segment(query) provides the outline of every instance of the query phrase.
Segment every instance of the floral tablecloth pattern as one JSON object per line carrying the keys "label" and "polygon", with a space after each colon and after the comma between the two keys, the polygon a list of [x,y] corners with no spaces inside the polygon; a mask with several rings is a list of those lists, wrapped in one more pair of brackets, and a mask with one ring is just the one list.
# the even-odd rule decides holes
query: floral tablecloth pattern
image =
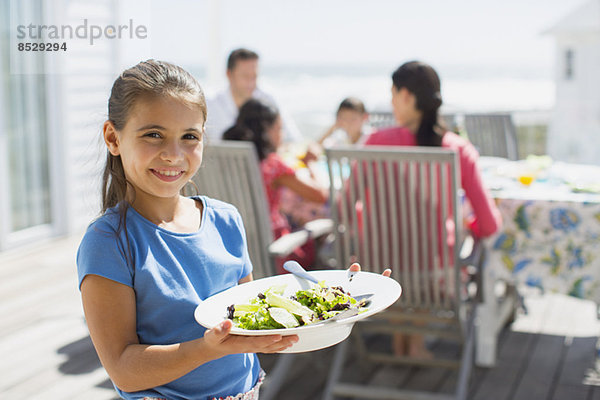
{"label": "floral tablecloth pattern", "polygon": [[[564,187],[568,182],[564,180],[555,180],[546,176],[543,180],[529,187],[496,186],[492,192],[503,218],[503,225],[500,231],[489,239],[488,266],[496,277],[537,287],[546,292],[555,292],[592,300],[600,305],[600,195],[587,193],[572,193],[566,197]],[[483,173],[485,182],[491,186],[498,180],[491,171],[484,169]],[[596,175],[594,179],[600,180],[600,175],[597,167],[590,166],[588,177]],[[568,165],[560,165],[563,174]]]}
{"label": "floral tablecloth pattern", "polygon": [[492,268],[497,277],[525,283],[539,288],[545,291],[556,292],[593,300],[600,304],[600,203],[585,203],[498,199],[497,203],[503,217],[503,229],[491,238],[488,266]]}

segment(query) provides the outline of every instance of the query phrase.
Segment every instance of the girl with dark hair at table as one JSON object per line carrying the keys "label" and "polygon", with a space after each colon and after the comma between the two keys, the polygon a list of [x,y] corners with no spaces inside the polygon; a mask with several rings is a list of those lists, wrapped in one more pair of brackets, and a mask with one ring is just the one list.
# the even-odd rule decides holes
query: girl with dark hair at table
{"label": "girl with dark hair at table", "polygon": [[[464,222],[475,238],[490,236],[498,230],[501,224],[501,216],[493,200],[484,186],[477,165],[479,154],[473,145],[465,139],[446,129],[440,121],[439,109],[442,104],[440,79],[435,70],[427,64],[419,61],[411,61],[400,66],[392,75],[392,100],[393,112],[398,125],[374,133],[366,140],[365,145],[434,146],[451,149],[457,152],[459,157],[461,184],[473,212]],[[397,336],[395,340],[395,351],[417,357],[431,357],[424,345],[423,336],[412,335],[408,338]],[[455,240],[454,235],[448,235],[448,244],[451,248]],[[454,231],[454,226],[447,226],[452,221],[445,221],[449,233]]]}
{"label": "girl with dark hair at table", "polygon": [[[289,189],[309,202],[324,203],[329,199],[327,189],[321,187],[313,181],[302,180],[296,176],[294,169],[287,165],[277,151],[282,141],[282,122],[278,110],[273,106],[263,101],[256,99],[249,99],[241,108],[235,125],[228,129],[223,135],[223,140],[239,140],[253,142],[255,146],[260,163],[260,168],[267,195],[274,238],[276,239],[293,230],[286,217],[280,210],[281,191],[284,187]],[[298,249],[286,259],[294,259],[304,266],[309,268],[314,265],[316,254],[315,244],[311,239],[307,244]],[[307,166],[312,175],[312,153],[308,152],[303,161]],[[278,272],[283,272],[282,266],[283,260],[278,260],[277,264]]]}

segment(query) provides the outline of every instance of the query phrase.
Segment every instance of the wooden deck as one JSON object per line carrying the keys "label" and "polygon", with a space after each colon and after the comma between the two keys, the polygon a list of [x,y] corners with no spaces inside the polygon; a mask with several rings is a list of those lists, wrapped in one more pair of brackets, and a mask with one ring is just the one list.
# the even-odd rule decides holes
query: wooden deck
{"label": "wooden deck", "polygon": [[[75,254],[80,237],[72,237],[46,243],[33,248],[0,254],[0,399],[116,399],[116,394],[92,347],[82,314],[75,269]],[[600,367],[596,366],[596,344],[600,330],[594,304],[558,295],[531,295],[526,301],[530,314],[519,316],[513,326],[504,330],[500,338],[498,364],[492,369],[474,369],[470,382],[469,399],[530,400],[539,399],[550,400],[571,399],[600,400]],[[456,374],[450,370],[368,365],[351,356],[347,361],[344,373],[345,380],[370,384],[448,392],[454,388]],[[275,398],[287,400],[320,399],[335,347],[295,357],[292,367]],[[433,352],[440,354],[458,354],[458,348],[451,343],[438,342],[430,344]],[[268,373],[277,355],[260,355],[262,363]],[[374,345],[384,347],[390,345],[383,339],[373,338]]]}

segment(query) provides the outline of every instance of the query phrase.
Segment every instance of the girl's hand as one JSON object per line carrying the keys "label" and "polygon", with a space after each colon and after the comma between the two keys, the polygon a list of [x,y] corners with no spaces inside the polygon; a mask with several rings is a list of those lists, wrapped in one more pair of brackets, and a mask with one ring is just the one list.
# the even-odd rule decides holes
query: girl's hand
{"label": "girl's hand", "polygon": [[298,341],[298,335],[292,335],[286,336],[278,335],[256,336],[250,336],[232,335],[229,333],[232,327],[232,321],[226,320],[213,328],[206,331],[204,339],[209,346],[221,357],[229,354],[248,353],[273,353],[281,351],[291,346]]}
{"label": "girl's hand", "polygon": [[[353,263],[349,268],[350,271],[360,271],[361,269],[361,268],[359,263]],[[391,269],[387,268],[389,269],[385,269],[382,274],[383,276],[390,277],[391,273]]]}

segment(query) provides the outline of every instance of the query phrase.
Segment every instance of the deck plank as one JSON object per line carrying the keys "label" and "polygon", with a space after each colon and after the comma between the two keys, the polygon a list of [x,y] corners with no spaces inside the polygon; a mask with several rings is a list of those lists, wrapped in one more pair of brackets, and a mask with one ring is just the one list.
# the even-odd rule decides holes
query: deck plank
{"label": "deck plank", "polygon": [[[455,393],[458,374],[457,370],[442,368],[416,368],[411,378],[402,388],[404,389],[418,391],[430,391],[438,393],[444,393],[448,394]],[[448,359],[459,359],[461,352],[461,346],[459,343],[441,340],[435,342],[431,349],[432,352],[436,357]]]}
{"label": "deck plank", "polygon": [[568,348],[565,359],[561,366],[560,375],[552,397],[554,400],[569,399],[585,399],[589,394],[590,390],[589,386],[582,385],[586,373],[589,369],[594,367],[596,357],[595,353],[589,350],[594,349],[596,344],[597,338],[574,338],[567,343]]}
{"label": "deck plank", "polygon": [[600,400],[600,386],[591,386],[590,388],[590,392],[588,395],[587,400]]}
{"label": "deck plank", "polygon": [[[486,381],[486,377],[489,372],[494,369],[474,366],[473,370],[471,374],[468,395],[468,399],[474,398],[475,394],[479,389],[482,383]],[[510,329],[503,329],[500,333],[498,340],[498,352],[500,352],[509,336]]]}
{"label": "deck plank", "polygon": [[507,337],[499,349],[497,362],[496,366],[488,370],[483,377],[476,390],[472,395],[472,400],[485,400],[489,399],[508,400],[520,372],[526,365],[530,350],[533,346],[536,336],[532,334],[517,332],[508,332]]}
{"label": "deck plank", "polygon": [[57,349],[82,337],[87,335],[87,328],[79,321],[49,321],[45,324],[34,325],[29,329],[34,332],[40,332],[42,337],[38,340],[19,347],[14,347],[2,354],[11,362],[4,363],[0,369],[2,379],[0,383],[0,392],[16,386],[25,388],[34,384],[26,382],[33,378],[36,382],[41,373],[48,369],[56,369],[68,358],[63,354],[57,353]]}
{"label": "deck plank", "polygon": [[513,399],[514,400],[546,399],[551,395],[552,383],[560,369],[560,360],[565,350],[565,338],[561,336],[539,335],[533,351],[517,387]]}
{"label": "deck plank", "polygon": [[[0,299],[0,383],[0,398],[52,398],[58,400],[113,400],[118,398],[92,347],[83,316],[77,284],[75,257],[79,237],[50,242],[18,252],[0,255],[0,293],[7,294]],[[499,342],[497,366],[489,369],[475,368],[471,376],[469,391],[471,400],[570,399],[600,400],[600,374],[595,369],[595,345],[600,331],[594,305],[577,299],[553,294],[527,298],[530,315],[519,315],[514,325],[502,332]],[[448,370],[364,363],[353,350],[346,360],[343,373],[344,381],[380,386],[392,386],[404,389],[429,389],[435,392],[451,392],[455,387],[456,373]],[[275,399],[294,400],[319,399],[322,395],[335,349],[330,348],[297,357]],[[277,355],[259,355],[262,364],[268,373]],[[390,348],[389,342],[376,337],[369,343],[381,349]],[[451,349],[433,346],[432,350],[438,354]]]}

